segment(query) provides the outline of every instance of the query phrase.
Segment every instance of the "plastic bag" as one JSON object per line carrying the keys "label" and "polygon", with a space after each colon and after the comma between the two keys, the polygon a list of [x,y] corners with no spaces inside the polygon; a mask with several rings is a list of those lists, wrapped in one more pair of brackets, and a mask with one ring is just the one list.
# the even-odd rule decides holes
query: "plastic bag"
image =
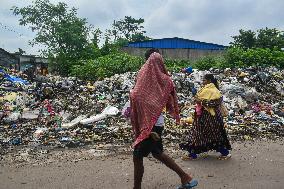
{"label": "plastic bag", "polygon": [[105,108],[101,114],[94,115],[86,119],[81,120],[80,123],[84,125],[93,123],[94,122],[102,120],[110,116],[114,116],[118,114],[119,112],[119,111],[116,107],[110,106],[109,106]]}

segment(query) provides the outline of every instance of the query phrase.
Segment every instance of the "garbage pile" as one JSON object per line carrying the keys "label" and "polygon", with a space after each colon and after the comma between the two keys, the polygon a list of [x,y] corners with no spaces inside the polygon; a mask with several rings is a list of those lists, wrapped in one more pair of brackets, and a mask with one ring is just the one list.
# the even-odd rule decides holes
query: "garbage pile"
{"label": "garbage pile", "polygon": [[184,117],[186,117],[185,122],[193,122],[194,105],[192,102],[192,96],[191,94],[192,88],[199,88],[202,82],[202,76],[208,72],[213,73],[218,80],[223,97],[224,104],[228,110],[228,116],[225,118],[226,128],[230,136],[231,140],[248,140],[256,138],[267,138],[276,139],[284,136],[284,71],[273,68],[249,68],[245,69],[227,69],[223,70],[213,69],[209,71],[195,71],[190,77],[186,77],[182,74],[175,74],[174,79],[180,93],[181,101],[185,104],[184,111],[181,112]]}
{"label": "garbage pile", "polygon": [[[45,77],[39,77],[32,83],[19,78],[10,80],[16,76],[11,75],[7,77],[3,70],[0,79],[0,155],[12,148],[19,146],[47,146],[56,148],[61,147],[76,147],[91,144],[128,144],[132,142],[132,133],[129,121],[121,115],[121,110],[128,100],[130,90],[134,85],[136,73],[127,73],[111,77],[94,83],[82,81],[72,77],[62,77],[49,75]],[[224,103],[228,110],[228,115],[225,119],[227,129],[232,140],[247,140],[255,138],[276,138],[284,136],[284,72],[275,68],[260,69],[252,68],[233,70],[229,69],[221,70],[215,69],[209,70],[220,80],[220,89],[224,96]],[[188,124],[177,126],[171,118],[167,116],[164,142],[169,145],[174,145],[186,139],[189,130],[191,126],[194,109],[192,89],[198,89],[201,85],[203,75],[207,72],[195,70],[190,76],[183,73],[173,73],[172,77],[176,85],[181,109],[181,115]]]}
{"label": "garbage pile", "polygon": [[0,145],[2,152],[6,149],[11,146],[25,145],[38,146],[46,145],[56,147],[75,147],[97,142],[110,143],[123,143],[132,141],[131,128],[124,118],[120,116],[119,110],[128,99],[129,90],[134,83],[126,78],[134,78],[135,73],[128,73],[122,76],[118,75],[111,78],[99,81],[93,84],[80,81],[75,78],[65,78],[54,76],[49,76],[31,84],[18,85],[5,79],[1,81],[0,102]]}

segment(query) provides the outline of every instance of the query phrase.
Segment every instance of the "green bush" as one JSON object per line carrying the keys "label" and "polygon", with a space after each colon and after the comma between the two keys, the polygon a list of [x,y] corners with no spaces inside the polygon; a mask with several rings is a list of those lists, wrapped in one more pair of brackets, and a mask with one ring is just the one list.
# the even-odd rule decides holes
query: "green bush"
{"label": "green bush", "polygon": [[80,65],[76,65],[72,66],[71,73],[72,76],[75,76],[81,79],[85,80],[89,80],[93,81],[98,79],[97,74],[99,70],[98,69],[98,65],[96,60],[82,60],[78,63],[80,63]]}
{"label": "green bush", "polygon": [[142,58],[129,55],[126,53],[115,53],[117,54],[112,54],[101,57],[100,57],[97,59],[99,63],[99,67],[105,68],[105,72],[102,76],[101,78],[105,77],[109,77],[115,74],[121,74],[121,73],[137,71],[141,66],[144,62],[144,61]]}
{"label": "green bush", "polygon": [[209,57],[204,57],[199,59],[194,62],[193,67],[194,68],[201,70],[207,70],[211,68],[226,68],[228,66],[226,60],[223,56],[213,57],[215,56],[207,56]]}
{"label": "green bush", "polygon": [[206,70],[212,67],[215,67],[216,62],[215,61],[213,57],[206,57],[202,58],[198,60],[194,63],[193,67],[200,70]]}
{"label": "green bush", "polygon": [[[138,71],[145,62],[145,60],[141,57],[132,56],[126,53],[117,52],[111,54],[99,57],[93,60],[82,60],[72,67],[71,71],[71,75],[77,77],[81,79],[95,81],[93,80],[98,80],[102,79],[106,77],[110,77],[116,74],[121,74],[127,72],[131,72]],[[170,72],[177,72],[186,67],[192,65],[192,62],[188,60],[179,60],[165,59],[165,63],[167,68]]]}
{"label": "green bush", "polygon": [[182,69],[187,67],[192,66],[193,62],[189,60],[185,60],[171,59],[165,59],[165,64],[167,68],[170,72],[178,72]]}
{"label": "green bush", "polygon": [[241,48],[231,48],[229,49],[228,49],[225,56],[227,63],[228,67],[240,67],[259,66],[264,67],[271,66],[275,66],[280,68],[284,68],[284,52],[276,49],[270,50],[272,49],[265,49],[261,48],[251,49],[245,50]]}
{"label": "green bush", "polygon": [[[284,68],[284,52],[278,50],[262,49],[251,49],[245,50],[241,48],[229,48],[226,52],[224,56],[220,56],[216,57],[212,56],[202,58],[194,62],[189,60],[165,59],[165,63],[167,68],[170,72],[179,72],[183,68],[190,66],[197,69],[202,70],[207,70],[211,68],[234,68],[238,67],[261,66],[274,66]],[[120,74],[128,72],[138,71],[145,62],[144,58],[128,55],[130,54],[119,52],[114,52],[105,56],[101,56],[93,60],[82,60],[78,62],[72,67],[71,71],[71,75],[86,80],[95,80],[102,79],[106,77],[110,77],[116,74]]]}
{"label": "green bush", "polygon": [[125,53],[113,53],[115,54],[111,54],[104,56],[102,56],[94,60],[91,60],[81,61],[76,65],[72,67],[71,74],[73,76],[75,76],[81,79],[88,80],[98,80],[102,79],[106,77],[110,77],[116,74],[121,74],[121,73],[137,71],[145,61],[142,58],[129,55]]}

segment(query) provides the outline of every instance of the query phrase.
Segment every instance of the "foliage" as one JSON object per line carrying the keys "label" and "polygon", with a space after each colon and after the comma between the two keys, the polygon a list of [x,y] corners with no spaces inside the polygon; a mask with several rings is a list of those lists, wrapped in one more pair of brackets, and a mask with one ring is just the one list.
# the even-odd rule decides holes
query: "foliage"
{"label": "foliage", "polygon": [[[170,72],[179,72],[183,68],[190,66],[197,69],[202,70],[207,70],[211,68],[234,68],[254,66],[276,66],[284,69],[284,52],[278,50],[262,49],[247,49],[247,50],[240,48],[229,48],[226,52],[224,56],[213,57],[215,56],[204,57],[196,61],[172,59],[165,59],[165,63],[167,68]],[[102,79],[106,77],[109,77],[115,74],[119,74],[127,72],[138,71],[145,61],[143,58],[139,57],[132,56],[118,51],[114,51],[106,55],[91,60],[83,60],[79,61],[76,65],[72,67],[72,71],[71,74],[85,80],[93,80]]]}
{"label": "foliage", "polygon": [[[141,63],[141,58],[136,58],[119,52],[119,47],[123,46],[130,41],[141,41],[149,38],[143,35],[146,33],[143,26],[144,20],[143,18],[136,19],[130,16],[125,16],[125,18],[114,22],[111,29],[107,30],[104,36],[104,44],[100,49],[99,44],[103,34],[100,29],[93,30],[87,23],[86,19],[77,17],[77,9],[68,7],[66,3],[60,2],[56,4],[51,3],[50,0],[35,0],[32,4],[22,8],[16,7],[12,8],[14,15],[21,16],[19,20],[20,25],[29,26],[31,30],[36,32],[36,37],[29,43],[32,45],[40,44],[47,48],[41,51],[50,59],[49,67],[50,71],[56,72],[62,75],[77,75],[78,77],[91,79],[109,76],[115,73],[121,73],[125,71],[136,71]],[[93,37],[89,38],[91,34]]]}
{"label": "foliage", "polygon": [[89,60],[83,60],[79,61],[80,65],[73,65],[71,71],[71,75],[79,78],[85,80],[97,80],[97,73],[98,69],[97,62],[96,60],[91,60],[91,59]]}
{"label": "foliage", "polygon": [[228,65],[226,59],[222,56],[216,56],[218,57],[212,56],[208,56],[199,59],[194,62],[193,67],[194,68],[201,70],[207,70],[211,68],[226,68]]}
{"label": "foliage", "polygon": [[234,40],[235,41],[230,43],[230,44],[236,47],[241,47],[247,49],[247,48],[251,48],[255,47],[256,41],[256,33],[250,30],[246,31],[242,29],[240,30],[239,31],[240,34],[236,36],[232,36],[232,37]]}
{"label": "foliage", "polygon": [[115,53],[110,54],[103,56],[102,56],[94,60],[81,61],[81,64],[76,65],[72,67],[72,70],[71,75],[81,78],[81,79],[92,80],[102,79],[106,77],[109,77],[116,74],[121,74],[121,73],[137,71],[145,61],[142,58],[129,55],[125,53],[117,52]]}
{"label": "foliage", "polygon": [[[141,57],[132,56],[125,53],[120,52],[116,52],[111,54],[100,57],[94,60],[81,61],[78,65],[73,66],[72,70],[71,75],[76,76],[82,79],[89,80],[93,80],[102,79],[106,77],[109,77],[116,74],[121,74],[121,73],[138,71],[145,62],[145,60]],[[188,60],[181,60],[165,59],[165,63],[167,68],[170,72],[177,72],[186,67],[192,65],[192,62]]]}
{"label": "foliage", "polygon": [[24,49],[19,48],[18,47],[18,51],[17,51],[13,54],[19,55],[23,55],[27,53],[23,50]]}
{"label": "foliage", "polygon": [[207,70],[211,68],[238,68],[254,66],[259,67],[264,67],[273,66],[281,68],[284,68],[284,52],[276,49],[270,50],[272,49],[265,48],[267,49],[261,48],[252,49],[234,48],[233,47],[228,49],[227,50],[224,55],[225,56],[215,57],[211,57],[213,56],[201,58],[195,62],[194,61],[193,67],[202,70]]}
{"label": "foliage", "polygon": [[275,49],[275,48],[279,50],[284,47],[284,35],[283,31],[280,31],[275,28],[271,29],[270,29],[266,27],[265,29],[260,29],[256,31],[258,32],[254,32],[250,30],[246,31],[241,29],[240,31],[239,29],[240,34],[236,36],[233,36],[234,41],[230,43],[233,47],[237,47],[246,49],[255,48],[264,48]]}
{"label": "foliage", "polygon": [[150,40],[151,38],[146,36],[142,33],[136,33],[138,34],[134,34],[131,36],[131,40],[129,41],[134,42],[141,41]]}
{"label": "foliage", "polygon": [[274,28],[273,29],[265,28],[266,29],[262,29],[258,30],[258,34],[256,43],[256,47],[259,48],[264,48],[275,49],[275,48],[279,50],[284,47],[284,35],[283,31],[280,31]]}
{"label": "foliage", "polygon": [[282,68],[284,68],[284,52],[276,49],[271,49],[273,50],[266,48],[267,49],[262,48],[250,49],[245,50],[241,48],[231,48],[229,49],[228,49],[226,54],[226,58],[228,65],[228,67],[241,67],[258,66],[265,67],[270,66],[274,66]]}
{"label": "foliage", "polygon": [[[29,43],[32,45],[39,44],[48,48],[44,51],[41,51],[47,54],[51,54],[59,59],[55,65],[61,74],[69,74],[69,64],[75,59],[81,59],[84,51],[89,44],[88,41],[88,35],[91,29],[87,24],[86,19],[78,18],[77,15],[77,10],[74,8],[69,9],[67,4],[60,2],[57,4],[53,4],[48,0],[35,0],[32,5],[23,8],[15,7],[12,8],[14,15],[20,15],[21,17],[19,20],[20,25],[26,25],[30,26],[31,30],[37,32],[35,38]],[[67,61],[66,65],[58,65],[61,64],[65,64]]]}
{"label": "foliage", "polygon": [[99,75],[99,78],[108,77],[109,77],[115,74],[121,74],[121,73],[137,71],[141,66],[144,62],[144,61],[142,58],[129,55],[126,53],[114,53],[116,54],[111,54],[101,57],[98,58],[99,63],[98,65],[99,67],[103,67],[105,70],[104,75]]}
{"label": "foliage", "polygon": [[112,25],[111,33],[114,38],[114,42],[115,41],[122,38],[126,39],[129,41],[133,41],[134,38],[140,40],[144,40],[145,38],[144,34],[147,32],[143,30],[145,26],[141,25],[144,23],[144,19],[141,18],[137,19],[133,18],[130,16],[125,16],[125,18],[117,21],[115,19]]}
{"label": "foliage", "polygon": [[150,38],[146,36],[145,35],[146,31],[142,30],[144,29],[143,22],[144,24],[144,19],[141,18],[137,19],[133,18],[130,16],[125,16],[124,19],[121,19],[117,21],[115,19],[111,27],[111,29],[107,29],[104,35],[105,42],[104,46],[108,44],[112,44],[117,47],[121,47],[124,46],[130,42],[136,41],[140,41],[149,40]]}
{"label": "foliage", "polygon": [[284,69],[284,52],[276,49],[262,48],[250,49],[236,48],[230,47],[232,48],[227,49],[224,55],[225,56],[221,56],[215,57],[214,56],[204,57],[199,59],[192,64],[193,68],[195,68],[201,70],[207,70],[211,68],[222,68],[220,69],[229,68],[238,68],[254,66],[255,67],[266,67],[273,66]]}
{"label": "foliage", "polygon": [[182,70],[180,69],[186,68],[192,65],[193,63],[193,62],[189,60],[169,59],[165,59],[165,64],[168,70],[168,71],[173,72],[179,72]]}

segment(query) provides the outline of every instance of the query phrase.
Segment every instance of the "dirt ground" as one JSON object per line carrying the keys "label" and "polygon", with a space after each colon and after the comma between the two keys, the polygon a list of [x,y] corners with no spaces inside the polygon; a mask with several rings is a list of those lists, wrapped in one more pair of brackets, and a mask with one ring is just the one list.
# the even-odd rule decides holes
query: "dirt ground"
{"label": "dirt ground", "polygon": [[[133,182],[133,170],[132,157],[130,153],[89,158],[84,158],[85,153],[80,152],[77,156],[73,150],[67,153],[46,156],[43,163],[25,163],[25,164],[2,162],[0,165],[0,188],[3,189],[98,189],[131,189]],[[284,189],[284,141],[276,141],[236,142],[232,144],[233,148],[231,160],[221,161],[216,158],[218,154],[210,152],[208,157],[202,157],[195,161],[183,161],[179,158],[181,154],[169,149],[168,154],[175,159],[180,166],[195,177],[199,182],[198,189]],[[151,157],[145,159],[145,173],[143,181],[143,189],[174,189],[179,183],[179,179],[177,175],[162,164]],[[56,162],[54,158],[62,159]]]}

